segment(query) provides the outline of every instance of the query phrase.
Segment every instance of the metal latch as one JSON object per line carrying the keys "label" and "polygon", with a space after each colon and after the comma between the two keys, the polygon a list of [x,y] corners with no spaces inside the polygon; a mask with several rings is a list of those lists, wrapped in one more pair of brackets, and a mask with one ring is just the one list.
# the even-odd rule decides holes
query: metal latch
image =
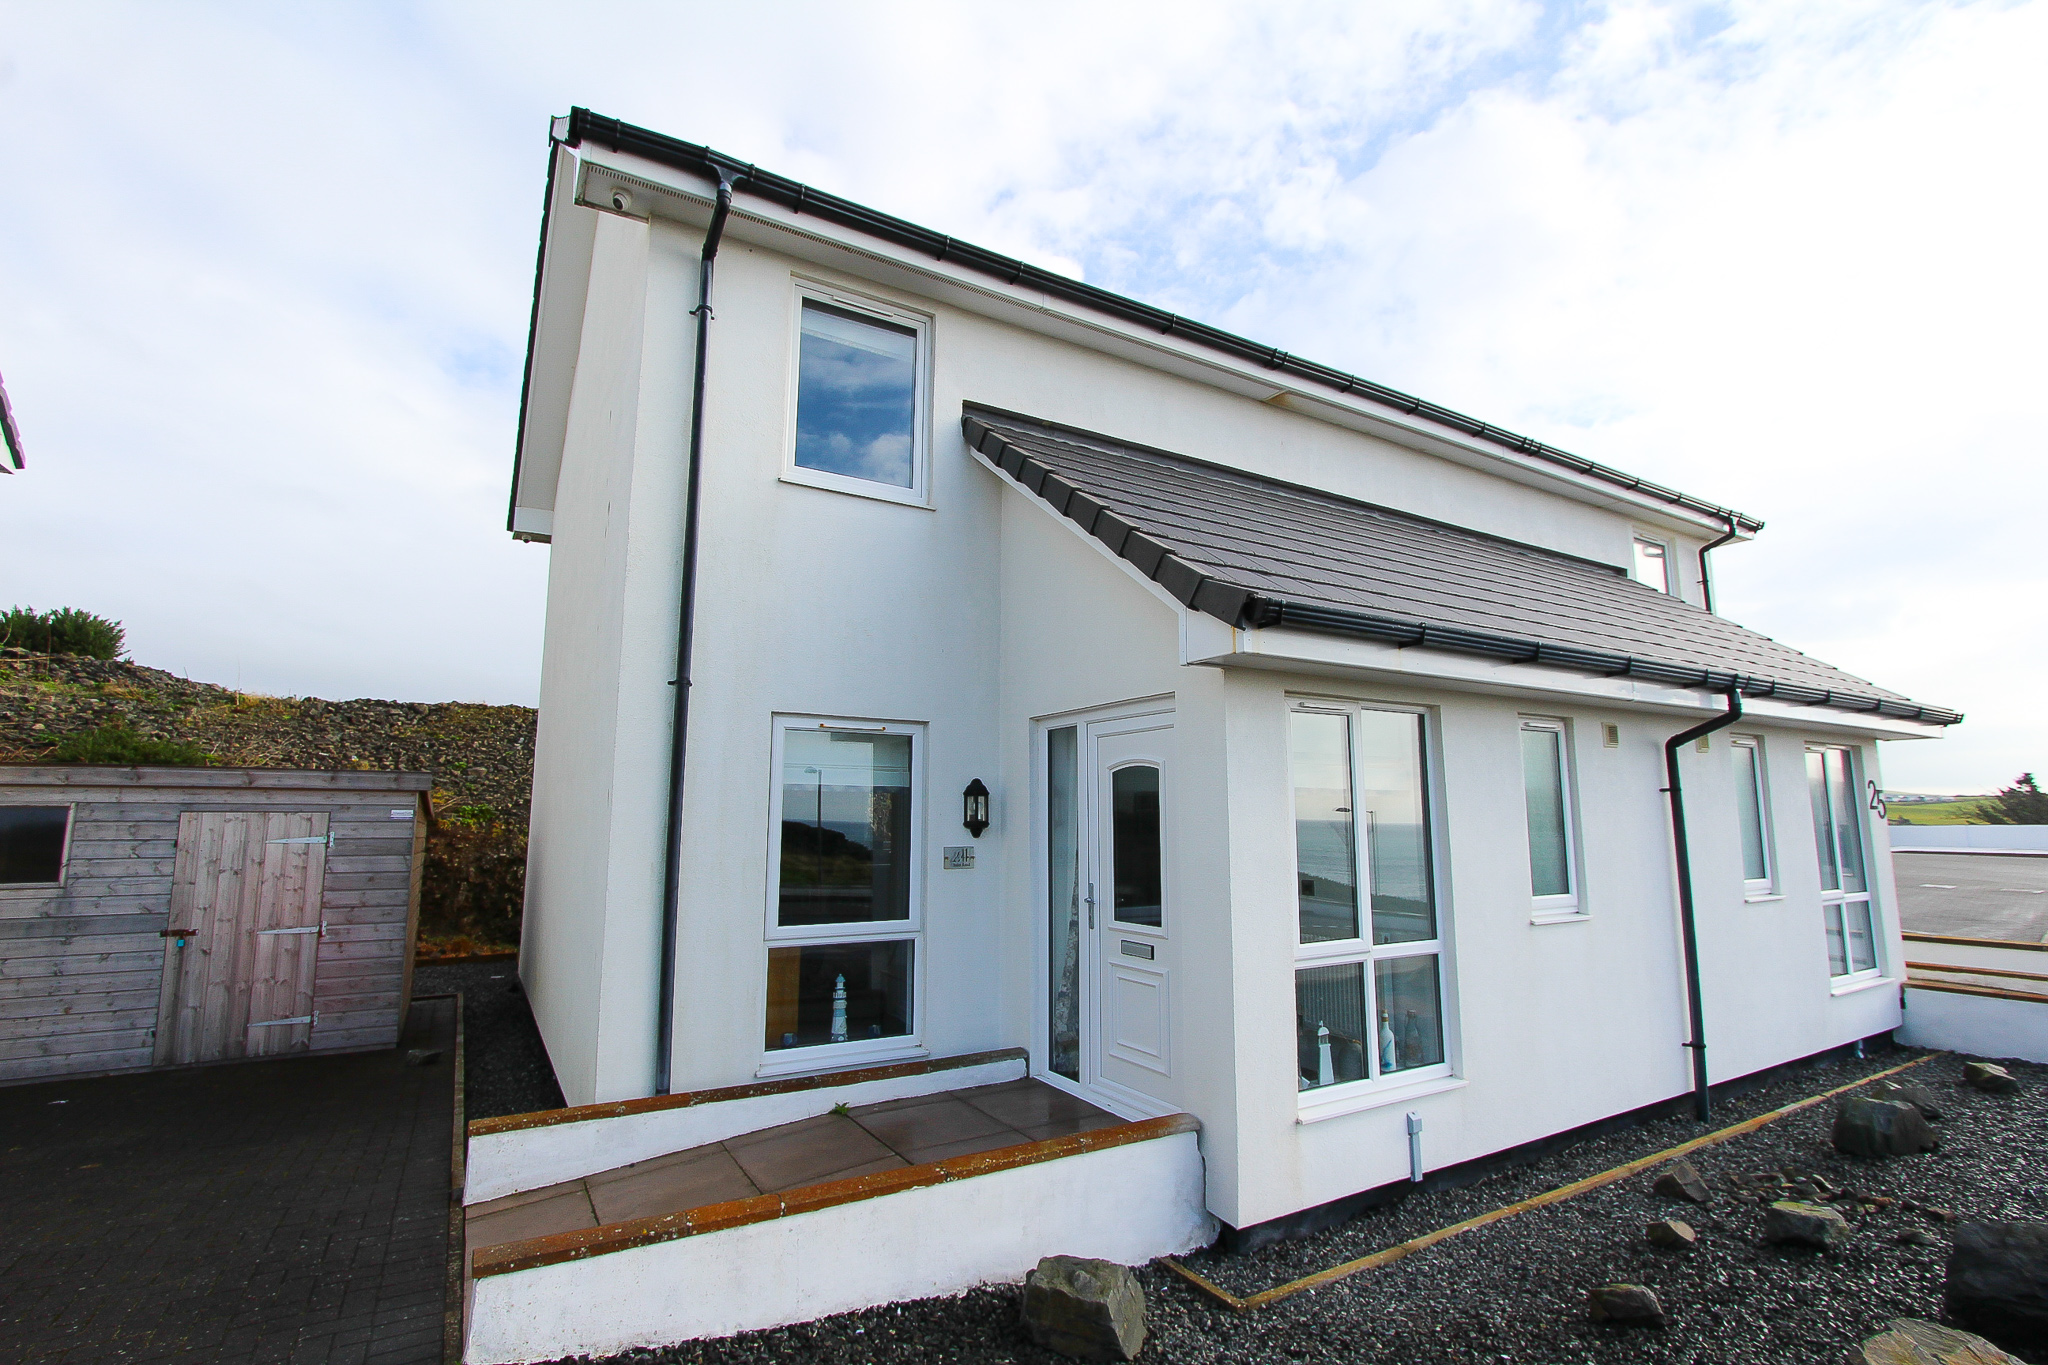
{"label": "metal latch", "polygon": [[317,1025],[318,1013],[316,1011],[311,1015],[256,1022],[250,1023],[249,1028],[305,1024]]}
{"label": "metal latch", "polygon": [[332,849],[334,836],[332,830],[325,835],[287,838],[265,841],[269,844],[311,844],[316,843],[323,844]]}

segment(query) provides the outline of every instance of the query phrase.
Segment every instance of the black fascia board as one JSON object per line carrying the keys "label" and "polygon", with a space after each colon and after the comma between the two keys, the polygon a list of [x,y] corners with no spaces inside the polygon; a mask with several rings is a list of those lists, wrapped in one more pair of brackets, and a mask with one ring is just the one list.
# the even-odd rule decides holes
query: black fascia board
{"label": "black fascia board", "polygon": [[1962,722],[1962,713],[1908,701],[1779,683],[1767,678],[1462,627],[1389,616],[1336,605],[1275,598],[1207,574],[1165,550],[1138,528],[1068,484],[1057,474],[969,411],[963,414],[963,431],[968,445],[1026,491],[1045,498],[1060,513],[1168,591],[1183,607],[1204,612],[1240,629],[1280,627],[1409,647],[1418,647],[1611,677],[1629,677],[1675,686],[1723,693],[1739,687],[1743,695],[1945,726]]}
{"label": "black fascia board", "polygon": [[1680,492],[1396,390],[956,239],[767,171],[703,145],[689,143],[577,107],[572,109],[564,143],[576,148],[588,139],[617,151],[716,180],[731,179],[737,190],[931,256],[935,262],[950,262],[1014,286],[1020,286],[1301,379],[1445,426],[1468,436],[1754,533],[1763,529],[1761,520]]}

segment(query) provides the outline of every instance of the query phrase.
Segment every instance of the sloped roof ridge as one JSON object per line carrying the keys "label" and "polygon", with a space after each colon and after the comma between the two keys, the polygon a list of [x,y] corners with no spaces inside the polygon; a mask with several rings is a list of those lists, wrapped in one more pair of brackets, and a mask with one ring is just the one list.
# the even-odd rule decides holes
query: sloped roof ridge
{"label": "sloped roof ridge", "polygon": [[[1186,606],[1245,629],[1275,626],[1478,655],[1503,660],[1717,691],[1739,688],[1749,696],[1945,725],[1961,721],[1960,713],[1919,704],[1738,624],[1630,580],[1608,565],[1149,447],[971,403],[963,406],[963,432],[971,449],[1153,580]],[[1314,584],[1287,562],[1256,563],[1255,527],[1243,533],[1237,554],[1216,535],[1196,540],[1211,523],[1177,525],[1165,504],[1147,509],[1104,471],[1082,468],[1087,457],[1153,467],[1187,480],[1228,480],[1262,498],[1290,502],[1304,514],[1342,513],[1375,519],[1428,537],[1457,537],[1496,556],[1504,552],[1553,569],[1558,601],[1501,600],[1451,612],[1468,620],[1443,619],[1413,599],[1401,601],[1383,577],[1366,589],[1400,608],[1382,611],[1343,601],[1335,583]],[[1533,626],[1530,615],[1548,618],[1542,634],[1504,631],[1482,623],[1505,616],[1519,626]],[[1568,592],[1574,584],[1613,601]],[[1162,491],[1187,499],[1198,487]],[[1290,580],[1306,592],[1275,591]],[[1678,627],[1693,639],[1658,634]],[[1581,638],[1542,638],[1557,630]]]}
{"label": "sloped roof ridge", "polygon": [[559,141],[573,148],[590,138],[619,151],[691,173],[732,182],[734,190],[769,200],[797,214],[818,217],[1014,285],[1038,291],[1296,378],[1455,430],[1466,436],[1686,510],[1752,533],[1762,529],[1762,520],[1679,491],[1336,368],[1317,363],[1087,283],[968,243],[782,176],[724,153],[578,108],[572,108]]}

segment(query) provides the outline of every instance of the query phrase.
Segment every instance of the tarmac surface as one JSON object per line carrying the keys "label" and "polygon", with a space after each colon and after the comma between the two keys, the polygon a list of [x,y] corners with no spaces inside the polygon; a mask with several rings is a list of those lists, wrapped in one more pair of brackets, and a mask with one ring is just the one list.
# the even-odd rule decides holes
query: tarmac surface
{"label": "tarmac surface", "polygon": [[2048,942],[2048,857],[2019,854],[1923,852],[1894,849],[1894,874],[1899,898],[1902,928],[1908,932],[2034,943]]}
{"label": "tarmac surface", "polygon": [[[56,1365],[114,1362],[428,1365],[444,1356],[454,1089],[454,1000],[415,1002],[406,1040],[396,1051],[214,1065],[0,1088],[0,1361]],[[408,1049],[440,1050],[431,1065],[407,1065]]]}

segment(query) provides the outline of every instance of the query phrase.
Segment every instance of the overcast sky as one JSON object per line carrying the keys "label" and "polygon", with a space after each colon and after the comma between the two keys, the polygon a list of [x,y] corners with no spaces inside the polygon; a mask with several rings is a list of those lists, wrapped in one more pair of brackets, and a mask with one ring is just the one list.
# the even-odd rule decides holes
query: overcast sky
{"label": "overcast sky", "polygon": [[1362,374],[1766,519],[1760,539],[1716,554],[1721,608],[1732,617],[1900,692],[1970,714],[1944,741],[1885,746],[1888,786],[1981,791],[2048,764],[2042,424],[2047,3],[1530,4],[1490,0],[1332,5],[519,5],[126,5],[0,1],[0,126],[7,130],[0,236],[0,361],[31,465],[0,484],[0,605],[77,606],[123,619],[137,660],[251,691],[534,702],[547,552],[502,530],[550,118],[578,104],[725,151],[885,210]]}

